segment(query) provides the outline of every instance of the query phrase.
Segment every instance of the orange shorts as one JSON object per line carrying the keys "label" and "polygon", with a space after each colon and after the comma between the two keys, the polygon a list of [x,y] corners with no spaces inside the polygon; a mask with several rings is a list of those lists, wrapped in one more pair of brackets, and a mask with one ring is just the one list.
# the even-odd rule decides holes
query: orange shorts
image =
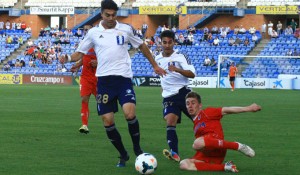
{"label": "orange shorts", "polygon": [[91,82],[84,79],[80,79],[80,95],[83,96],[90,96],[92,93],[96,98],[97,92],[97,82]]}

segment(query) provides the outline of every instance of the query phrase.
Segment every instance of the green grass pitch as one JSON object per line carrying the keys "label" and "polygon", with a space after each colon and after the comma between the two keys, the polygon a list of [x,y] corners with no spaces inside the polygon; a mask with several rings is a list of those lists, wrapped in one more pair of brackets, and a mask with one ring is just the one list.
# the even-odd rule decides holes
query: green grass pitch
{"label": "green grass pitch", "polygon": [[[0,85],[0,122],[1,126],[0,141],[0,175],[77,175],[85,174],[90,175],[99,174],[104,175],[139,174],[135,171],[134,164],[135,158],[127,128],[127,124],[121,112],[116,114],[116,124],[122,136],[125,145],[131,157],[125,168],[116,168],[118,154],[107,138],[100,117],[96,116],[96,101],[92,98],[90,102],[90,110],[91,114],[89,122],[90,133],[86,135],[77,132],[81,124],[80,117],[80,104],[79,90],[77,86],[62,86]],[[300,145],[300,92],[289,90],[270,90],[238,89],[232,93],[229,89],[193,89],[202,95],[204,107],[211,106],[242,106],[255,102],[261,105],[263,110],[257,113],[247,113],[225,116],[222,121],[226,140],[237,141],[248,144],[256,150],[256,157],[251,159],[238,152],[228,150],[226,160],[233,160],[236,164],[242,175],[281,175],[285,174],[294,175],[299,174],[300,170]],[[161,92],[160,88],[140,87],[135,87],[137,98],[137,115],[140,123],[141,133],[141,144],[145,152],[152,153],[158,159],[158,168],[155,175],[228,174],[224,172],[188,172],[179,170],[177,163],[165,159],[162,154],[162,150],[167,147],[165,129],[165,122],[162,118]],[[179,139],[179,147],[181,158],[186,158],[193,155],[192,145],[193,139],[192,122],[184,116],[181,124],[176,127]]]}

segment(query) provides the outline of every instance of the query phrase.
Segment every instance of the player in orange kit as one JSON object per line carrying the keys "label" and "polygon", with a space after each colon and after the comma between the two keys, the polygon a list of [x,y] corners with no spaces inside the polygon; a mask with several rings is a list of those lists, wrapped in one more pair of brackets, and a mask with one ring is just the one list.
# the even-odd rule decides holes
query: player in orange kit
{"label": "player in orange kit", "polygon": [[229,73],[228,75],[231,87],[231,91],[234,91],[234,86],[235,86],[234,84],[236,75],[238,71],[237,67],[235,66],[234,62],[232,62],[230,67],[229,69]]}
{"label": "player in orange kit", "polygon": [[221,171],[238,172],[236,165],[231,161],[223,164],[227,149],[235,150],[240,152],[250,157],[254,157],[255,153],[253,149],[246,145],[238,142],[232,142],[224,140],[224,136],[222,126],[220,121],[224,115],[229,114],[234,114],[246,112],[256,112],[261,110],[261,107],[255,103],[248,106],[242,107],[221,107],[217,108],[209,107],[205,109],[202,109],[202,104],[200,95],[194,92],[189,92],[186,97],[186,105],[188,112],[193,119],[194,125],[194,134],[196,139],[193,144],[193,148],[196,150],[196,154],[191,158],[185,159],[180,162],[180,169],[186,170],[201,171]]}
{"label": "player in orange kit", "polygon": [[76,64],[72,66],[71,71],[74,72],[78,70],[81,66],[83,66],[80,80],[80,84],[81,106],[81,114],[82,126],[78,130],[82,133],[89,133],[88,125],[89,111],[89,106],[88,108],[90,96],[92,93],[96,98],[97,94],[97,79],[95,75],[97,64],[97,60],[96,55],[93,49],[90,49],[88,53],[84,55],[83,59],[79,60]]}

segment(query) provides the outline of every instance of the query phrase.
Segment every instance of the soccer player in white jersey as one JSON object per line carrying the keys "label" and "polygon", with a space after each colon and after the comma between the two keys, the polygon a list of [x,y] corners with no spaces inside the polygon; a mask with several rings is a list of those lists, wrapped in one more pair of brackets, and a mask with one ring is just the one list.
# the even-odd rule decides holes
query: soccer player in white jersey
{"label": "soccer player in white jersey", "polygon": [[167,135],[167,142],[169,146],[170,150],[166,149],[163,150],[163,154],[169,159],[179,162],[180,160],[178,149],[178,138],[176,132],[176,125],[181,122],[181,112],[183,112],[186,116],[190,118],[190,115],[189,115],[185,105],[185,96],[192,90],[186,86],[190,85],[189,84],[189,78],[195,78],[195,69],[186,56],[182,54],[175,52],[173,48],[175,43],[175,33],[169,30],[167,30],[161,33],[160,37],[162,41],[162,45],[163,51],[159,55],[155,57],[155,61],[164,69],[167,70],[167,75],[161,78],[162,93],[163,101],[163,115],[167,125],[166,131]]}
{"label": "soccer player in white jersey", "polygon": [[90,48],[94,48],[98,63],[96,73],[96,77],[98,77],[97,90],[97,107],[98,113],[101,117],[108,137],[111,142],[118,151],[120,155],[120,160],[116,167],[125,167],[125,162],[129,160],[129,155],[124,146],[120,135],[115,125],[114,117],[114,113],[118,111],[118,102],[122,107],[124,115],[128,123],[128,127],[131,138],[132,139],[134,152],[137,156],[143,152],[140,146],[140,137],[139,124],[136,116],[135,109],[136,99],[131,80],[133,75],[131,67],[131,60],[127,48],[130,42],[134,47],[139,48],[149,61],[153,67],[155,73],[162,76],[166,74],[165,70],[159,67],[153,58],[147,46],[139,37],[135,35],[135,30],[130,25],[116,22],[118,8],[116,3],[111,0],[103,0],[101,3],[101,13],[102,19],[98,27],[95,27],[91,29],[80,43],[75,53],[73,53],[71,57],[67,55],[66,56],[69,61],[76,61],[83,58],[81,57],[87,53]]}

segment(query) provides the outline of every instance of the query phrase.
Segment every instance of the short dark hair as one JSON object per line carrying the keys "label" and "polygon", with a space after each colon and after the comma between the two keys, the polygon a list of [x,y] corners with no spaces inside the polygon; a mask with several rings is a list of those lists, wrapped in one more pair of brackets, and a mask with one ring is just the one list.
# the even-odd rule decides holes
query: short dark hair
{"label": "short dark hair", "polygon": [[198,102],[201,103],[201,97],[198,93],[194,92],[190,92],[186,95],[185,99],[189,98],[193,98],[197,99]]}
{"label": "short dark hair", "polygon": [[118,7],[116,3],[112,0],[103,0],[101,3],[101,14],[105,9],[109,9],[113,10],[118,11],[119,8]]}
{"label": "short dark hair", "polygon": [[163,31],[160,35],[161,40],[163,37],[173,38],[171,39],[175,40],[175,33],[174,32],[169,30],[167,30]]}

